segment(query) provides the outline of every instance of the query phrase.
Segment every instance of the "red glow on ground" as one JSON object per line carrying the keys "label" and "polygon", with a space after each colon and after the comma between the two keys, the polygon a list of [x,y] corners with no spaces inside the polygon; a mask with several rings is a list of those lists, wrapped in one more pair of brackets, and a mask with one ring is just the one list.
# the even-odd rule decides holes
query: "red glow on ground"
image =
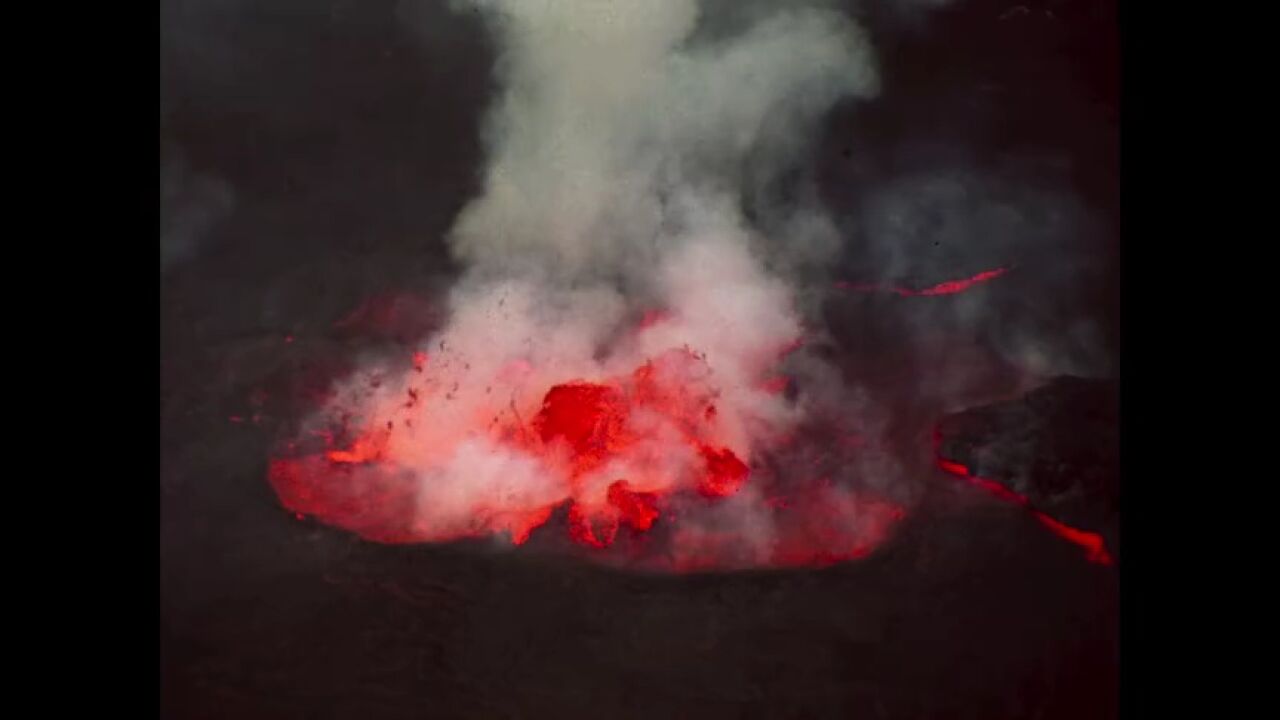
{"label": "red glow on ground", "polygon": [[376,437],[361,437],[354,442],[349,450],[339,450],[326,452],[326,457],[334,463],[351,464],[359,464],[377,460],[381,454],[382,448]]}
{"label": "red glow on ground", "polygon": [[1039,511],[1033,513],[1038,520],[1057,535],[1085,549],[1089,560],[1095,563],[1105,565],[1113,565],[1113,559],[1106,549],[1105,544],[1101,536],[1097,534],[1079,530],[1066,525]]}
{"label": "red glow on ground", "polygon": [[[903,507],[882,500],[865,499],[840,489],[828,480],[817,480],[785,497],[772,497],[765,500],[781,530],[770,552],[769,565],[785,567],[803,566],[823,567],[867,557],[885,541],[893,527],[906,516]],[[683,573],[717,568],[720,558],[742,543],[742,538],[731,534],[699,527],[678,528],[682,541],[674,560],[675,567]]]}
{"label": "red glow on ground", "polygon": [[971,485],[975,486],[1004,501],[1026,508],[1043,525],[1060,537],[1084,549],[1087,557],[1091,562],[1104,565],[1113,565],[1113,559],[1106,549],[1104,540],[1101,535],[1071,527],[1060,522],[1045,513],[1034,508],[1028,498],[1009,489],[1003,484],[997,481],[973,475],[965,465],[939,458],[936,462],[942,470],[962,478]]}
{"label": "red glow on ground", "polygon": [[[538,380],[541,370],[522,358],[499,363],[478,385],[487,401],[459,401],[461,375],[446,354],[438,361],[421,350],[412,354],[412,367],[399,379],[389,372],[374,373],[359,384],[359,395],[329,407],[328,428],[307,429],[270,468],[269,478],[288,510],[380,542],[411,543],[500,535],[519,545],[558,515],[570,540],[592,552],[650,553],[639,560],[649,568],[686,571],[726,567],[820,565],[863,557],[882,542],[903,511],[892,504],[865,499],[826,483],[794,479],[792,490],[781,493],[764,479],[748,494],[754,476],[731,403],[713,383],[716,375],[703,354],[684,346],[661,353],[614,377],[569,379],[547,388],[536,406],[532,395],[518,404],[510,389]],[[752,381],[755,388],[781,394],[788,378],[766,371]],[[651,312],[642,322],[661,322],[667,315]],[[779,357],[800,346],[796,341],[780,349]],[[854,446],[838,443],[830,452],[847,451]],[[792,435],[778,432],[777,447]],[[771,497],[756,496],[768,485]],[[804,466],[795,473],[819,472]]]}
{"label": "red glow on ground", "polygon": [[[737,494],[750,477],[749,467],[729,448],[717,441],[717,411],[709,398],[685,381],[704,358],[684,348],[655,357],[626,376],[599,382],[571,381],[550,387],[525,432],[517,415],[512,426],[500,427],[495,433],[503,442],[543,463],[543,471],[561,479],[568,494],[568,532],[575,541],[592,548],[610,547],[621,524],[641,533],[650,530],[660,519],[665,498],[682,488],[678,478],[664,476],[655,427],[668,428],[664,441],[673,453],[688,458],[686,487],[714,500]],[[370,422],[349,441],[338,442],[333,431],[310,431],[325,443],[321,453],[276,461],[270,476],[286,505],[328,522],[369,535],[370,517],[382,517],[369,508],[370,484],[378,488],[372,495],[386,499],[413,495],[412,474],[401,473],[404,450],[393,442],[395,435],[411,425],[409,419]],[[516,545],[524,542],[535,529],[548,521],[559,501],[515,509],[497,501],[492,508],[478,508],[471,529],[448,533],[457,536],[506,531]],[[405,517],[396,516],[393,527],[378,527],[372,535],[380,540],[416,534]],[[429,400],[417,386],[409,386],[395,410],[403,416]],[[633,479],[613,478],[601,491],[598,476],[613,467],[627,467],[638,475]],[[517,361],[499,370],[502,375],[525,375],[533,370],[526,361]],[[428,362],[425,353],[414,354],[415,372]],[[382,379],[368,383],[373,390],[383,386]],[[645,423],[637,424],[637,412],[643,412]]]}
{"label": "red glow on ground", "polygon": [[1009,268],[1002,267],[978,273],[970,277],[956,280],[947,281],[925,288],[910,288],[883,284],[867,283],[853,283],[846,281],[838,281],[835,286],[840,289],[861,292],[877,292],[890,293],[905,297],[936,296],[957,294],[965,291],[976,285],[987,282],[999,277],[1007,272]]}

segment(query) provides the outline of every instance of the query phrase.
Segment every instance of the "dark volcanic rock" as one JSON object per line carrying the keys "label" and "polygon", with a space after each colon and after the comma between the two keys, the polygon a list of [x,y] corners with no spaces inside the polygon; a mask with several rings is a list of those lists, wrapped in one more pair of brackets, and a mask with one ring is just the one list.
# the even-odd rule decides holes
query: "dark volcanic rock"
{"label": "dark volcanic rock", "polygon": [[[1110,720],[1118,716],[1118,573],[1090,562],[1024,512],[929,492],[875,554],[830,568],[675,576],[624,573],[534,548],[504,554],[487,543],[442,547],[374,545],[285,511],[267,480],[268,460],[337,379],[370,354],[410,364],[413,341],[437,322],[456,267],[444,239],[465,204],[484,188],[484,115],[493,99],[496,52],[480,15],[426,0],[351,2],[162,2],[162,144],[181,156],[180,182],[161,197],[171,261],[162,272],[160,587],[161,717],[185,720],[393,720],[499,718],[785,718]],[[1108,260],[1117,248],[1114,12],[1109,3],[1048,0],[1015,14],[995,1],[945,2],[862,3],[884,79],[876,102],[852,102],[834,112],[815,147],[816,188],[799,171],[749,198],[765,218],[813,192],[853,240],[840,243],[840,275],[867,281],[910,270],[928,284],[1019,261],[1018,270],[963,295],[919,298],[850,293],[825,320],[850,384],[869,388],[871,406],[889,409],[889,449],[908,485],[936,480],[920,435],[959,386],[985,397],[1005,389],[1004,329],[1071,327],[1077,297],[1034,279],[1076,275]],[[1077,265],[1069,246],[1003,241],[1010,233],[961,235],[915,218],[887,243],[865,242],[862,210],[886,183],[957,166],[1034,187],[1079,189],[1085,205],[1105,209],[1108,227],[1080,235],[1110,243]],[[1113,460],[1080,458],[1103,447],[1114,421],[1083,421],[1072,407],[1100,386],[1078,380],[1075,390],[1034,392],[1022,410],[979,409],[948,420],[948,452],[988,474],[1090,485]],[[979,195],[962,188],[959,218],[1029,221],[1000,193]],[[1087,494],[1027,491],[1063,516],[1109,505]],[[703,17],[754,16],[774,3],[709,0]],[[1117,284],[1108,264],[1106,279],[1079,289],[1082,297],[1113,298]],[[1003,457],[1018,446],[1041,465]],[[1002,206],[966,212],[984,197]]]}
{"label": "dark volcanic rock", "polygon": [[1119,473],[1118,436],[1118,389],[1115,382],[1062,376],[1014,401],[973,408],[946,417],[938,424],[938,458],[966,466],[971,475],[994,480],[1027,499],[1032,506],[1073,527],[1102,534],[1110,548],[1116,549],[1118,517]]}

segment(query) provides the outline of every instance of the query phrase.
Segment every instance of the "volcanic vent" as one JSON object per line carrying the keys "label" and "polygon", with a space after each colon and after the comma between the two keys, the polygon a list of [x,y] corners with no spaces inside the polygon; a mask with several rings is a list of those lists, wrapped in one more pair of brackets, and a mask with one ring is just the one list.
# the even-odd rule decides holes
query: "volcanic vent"
{"label": "volcanic vent", "polygon": [[[377,541],[401,543],[492,537],[517,546],[544,532],[558,532],[595,557],[645,567],[675,570],[819,564],[863,556],[883,541],[917,495],[883,436],[887,416],[820,351],[825,339],[812,287],[831,288],[828,270],[844,239],[800,175],[814,129],[834,103],[876,95],[879,82],[870,44],[859,25],[837,11],[808,5],[751,16],[735,33],[705,31],[694,0],[601,3],[474,0],[502,49],[496,69],[501,92],[490,107],[483,191],[460,213],[447,239],[462,270],[441,306],[441,320],[400,356],[367,356],[284,444],[270,468],[271,483],[287,508]],[[931,301],[995,282],[1011,269],[1003,266],[964,278],[917,287],[841,284],[842,289]],[[759,189],[790,186],[783,201]]]}
{"label": "volcanic vent", "polygon": [[[435,352],[418,351],[397,367],[362,372],[350,379],[272,465],[271,479],[282,501],[293,511],[383,542],[447,541],[465,537],[497,536],[519,546],[547,524],[604,559],[664,570],[826,563],[861,556],[879,543],[904,510],[890,497],[857,491],[850,483],[859,464],[849,454],[863,450],[852,433],[840,434],[834,421],[819,423],[834,442],[829,448],[815,445],[817,428],[789,408],[787,378],[773,369],[798,349],[795,342],[773,349],[774,363],[764,363],[752,386],[725,385],[706,355],[684,345],[649,355],[632,347],[664,344],[647,338],[672,332],[674,313],[646,315],[621,344],[646,360],[608,375],[562,378],[524,359],[485,358],[483,347],[477,360],[447,336],[435,342]],[[772,419],[750,414],[752,404],[787,411]]]}
{"label": "volcanic vent", "polygon": [[446,322],[403,358],[367,360],[306,423],[271,466],[271,481],[289,509],[385,542],[417,542],[492,535],[522,545],[543,525],[562,526],[578,545],[646,566],[675,569],[826,562],[861,555],[877,544],[904,510],[891,476],[864,486],[849,447],[812,452],[811,420],[834,406],[854,407],[854,393],[804,345],[822,333],[806,321],[794,285],[838,247],[838,236],[815,198],[745,211],[746,190],[795,172],[816,123],[834,102],[877,92],[876,70],[863,29],[842,14],[815,6],[761,14],[735,34],[705,33],[693,0],[606,3],[474,1],[503,48],[497,70],[502,92],[490,109],[485,189],[460,215],[448,240],[465,270],[449,294]]}

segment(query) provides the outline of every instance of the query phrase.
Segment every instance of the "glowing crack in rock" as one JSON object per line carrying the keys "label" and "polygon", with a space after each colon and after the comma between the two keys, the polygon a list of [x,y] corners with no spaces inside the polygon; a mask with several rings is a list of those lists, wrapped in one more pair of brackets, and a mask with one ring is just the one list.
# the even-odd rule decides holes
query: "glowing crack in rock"
{"label": "glowing crack in rock", "polygon": [[895,294],[904,297],[936,296],[957,294],[965,291],[979,284],[991,281],[1005,274],[1010,268],[1001,267],[978,273],[970,277],[961,279],[942,282],[926,288],[918,289],[882,284],[853,283],[846,281],[840,281],[836,283],[836,287],[843,290],[862,292],[878,292]]}
{"label": "glowing crack in rock", "polygon": [[997,481],[973,475],[966,465],[938,457],[938,467],[948,473],[959,477],[999,499],[1027,509],[1041,524],[1060,537],[1082,548],[1090,562],[1103,565],[1112,565],[1114,561],[1107,548],[1101,535],[1069,526],[1033,507],[1029,499],[1011,490],[1001,483]]}

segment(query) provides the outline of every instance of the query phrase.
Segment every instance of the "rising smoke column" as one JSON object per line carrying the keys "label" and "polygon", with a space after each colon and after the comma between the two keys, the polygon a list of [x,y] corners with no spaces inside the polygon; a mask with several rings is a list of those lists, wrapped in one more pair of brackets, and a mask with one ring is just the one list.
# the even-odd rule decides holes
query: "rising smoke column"
{"label": "rising smoke column", "polygon": [[[819,7],[775,7],[728,36],[698,38],[698,5],[692,0],[473,0],[459,9],[482,13],[500,46],[496,70],[499,89],[484,130],[488,156],[481,194],[463,210],[448,239],[465,272],[449,295],[448,322],[407,361],[370,360],[310,422],[306,433],[325,437],[325,452],[284,458],[273,465],[272,480],[287,506],[372,538],[402,543],[494,534],[519,543],[566,506],[571,535],[585,546],[608,547],[623,524],[638,532],[665,523],[666,559],[676,567],[805,563],[856,556],[875,543],[901,511],[885,498],[865,497],[836,481],[830,454],[792,450],[815,415],[850,398],[835,373],[804,351],[807,330],[792,285],[793,270],[831,253],[835,233],[815,202],[769,208],[785,235],[764,237],[743,217],[743,193],[794,166],[826,109],[842,98],[875,94],[877,79],[867,38],[850,19]],[[814,381],[787,392],[779,370],[785,357],[795,379]],[[792,458],[787,472],[769,472],[763,461],[780,453]],[[893,469],[879,466],[879,483],[888,484]]]}

